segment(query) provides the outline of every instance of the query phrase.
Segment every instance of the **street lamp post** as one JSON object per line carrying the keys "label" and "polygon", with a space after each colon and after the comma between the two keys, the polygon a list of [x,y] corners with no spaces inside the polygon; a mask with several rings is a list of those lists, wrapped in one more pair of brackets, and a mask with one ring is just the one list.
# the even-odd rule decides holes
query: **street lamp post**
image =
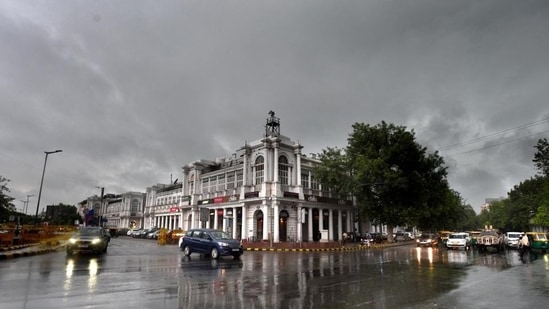
{"label": "street lamp post", "polygon": [[62,150],[57,150],[53,151],[45,151],[45,158],[42,176],[41,181],[38,198],[37,203],[36,211],[35,224],[38,224],[38,214],[41,196],[44,178],[46,167],[48,155],[50,154],[62,152]]}

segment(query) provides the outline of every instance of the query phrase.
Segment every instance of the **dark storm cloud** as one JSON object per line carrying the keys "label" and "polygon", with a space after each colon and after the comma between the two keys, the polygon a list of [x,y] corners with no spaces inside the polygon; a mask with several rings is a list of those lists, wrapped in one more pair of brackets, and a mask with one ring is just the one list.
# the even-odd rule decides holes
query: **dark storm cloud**
{"label": "dark storm cloud", "polygon": [[[411,1],[58,1],[54,11],[48,1],[0,1],[0,95],[2,110],[0,117],[0,175],[9,178],[12,195],[18,198],[37,193],[45,150],[64,149],[48,159],[47,184],[42,203],[75,203],[100,192],[94,186],[104,186],[108,192],[143,191],[147,186],[177,178],[182,166],[195,159],[228,156],[246,142],[261,138],[268,110],[274,110],[281,119],[281,133],[303,144],[305,154],[316,153],[329,146],[344,147],[353,122],[376,124],[383,120],[415,130],[419,142],[444,156],[450,168],[450,184],[476,208],[487,198],[504,196],[512,186],[536,173],[531,163],[533,144],[549,129],[546,109],[549,43],[545,32],[549,27],[549,4],[545,1]],[[494,134],[538,121],[536,126]]]}

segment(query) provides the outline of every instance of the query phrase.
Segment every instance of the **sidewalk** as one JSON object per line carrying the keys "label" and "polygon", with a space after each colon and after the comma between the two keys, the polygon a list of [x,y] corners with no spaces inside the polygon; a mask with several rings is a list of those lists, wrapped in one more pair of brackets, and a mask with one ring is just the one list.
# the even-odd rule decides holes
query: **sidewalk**
{"label": "sidewalk", "polygon": [[35,255],[47,253],[56,251],[63,246],[59,241],[52,241],[48,242],[45,242],[33,244],[16,245],[5,247],[0,248],[0,260],[5,260],[15,258]]}
{"label": "sidewalk", "polygon": [[388,247],[416,244],[414,241],[406,241],[404,242],[399,242],[365,245],[359,242],[351,242],[343,245],[338,242],[306,242],[298,243],[284,242],[271,244],[268,242],[243,242],[242,244],[246,252],[247,251],[280,252],[307,252],[330,251],[366,250],[371,249],[382,249]]}
{"label": "sidewalk", "polygon": [[[269,244],[269,242],[247,242],[243,243],[245,251],[268,252],[310,252],[333,251],[369,250],[372,249],[381,249],[389,247],[408,245],[415,244],[411,241],[400,242],[365,245],[358,242],[354,243],[347,243],[343,245],[338,242],[310,242],[296,243],[286,242]],[[57,251],[65,245],[58,241],[51,241],[34,244],[18,245],[0,248],[0,260],[4,260],[53,252]]]}

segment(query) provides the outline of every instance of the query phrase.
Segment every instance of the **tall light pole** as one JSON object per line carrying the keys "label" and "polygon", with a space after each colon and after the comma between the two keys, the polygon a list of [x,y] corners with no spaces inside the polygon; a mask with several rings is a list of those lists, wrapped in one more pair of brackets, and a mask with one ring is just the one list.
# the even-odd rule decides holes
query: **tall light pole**
{"label": "tall light pole", "polygon": [[36,210],[35,224],[38,224],[38,214],[41,196],[44,178],[46,167],[48,155],[50,154],[62,152],[62,150],[57,150],[53,151],[44,151],[45,154],[45,158],[43,170],[41,181],[38,198]]}
{"label": "tall light pole", "polygon": [[26,201],[22,201],[24,202],[24,214],[27,214],[27,210],[29,202],[29,198],[35,196],[33,195],[27,195],[27,197]]}
{"label": "tall light pole", "polygon": [[104,215],[103,210],[104,192],[104,187],[101,187],[97,186],[95,187],[101,190],[101,194],[100,209],[98,217],[98,226],[102,226],[102,222]]}

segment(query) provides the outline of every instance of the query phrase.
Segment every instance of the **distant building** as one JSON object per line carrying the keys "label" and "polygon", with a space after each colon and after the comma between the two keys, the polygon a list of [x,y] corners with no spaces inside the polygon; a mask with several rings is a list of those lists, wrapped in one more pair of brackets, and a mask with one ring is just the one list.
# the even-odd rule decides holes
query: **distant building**
{"label": "distant building", "polygon": [[189,204],[190,200],[189,196],[184,196],[182,192],[182,183],[177,183],[177,181],[172,184],[158,184],[146,189],[146,196],[144,216],[145,227],[158,227],[165,228],[170,230],[182,228],[181,207]]}
{"label": "distant building", "polygon": [[490,211],[490,206],[495,202],[497,202],[502,200],[505,198],[501,197],[503,198],[487,198],[485,199],[485,203],[481,205],[481,212],[484,211]]}
{"label": "distant building", "polygon": [[121,194],[107,194],[102,197],[98,196],[88,197],[86,205],[83,211],[85,225],[101,225],[106,227],[121,228],[136,228],[143,227],[144,223],[144,215],[145,193],[139,192],[128,192]]}

